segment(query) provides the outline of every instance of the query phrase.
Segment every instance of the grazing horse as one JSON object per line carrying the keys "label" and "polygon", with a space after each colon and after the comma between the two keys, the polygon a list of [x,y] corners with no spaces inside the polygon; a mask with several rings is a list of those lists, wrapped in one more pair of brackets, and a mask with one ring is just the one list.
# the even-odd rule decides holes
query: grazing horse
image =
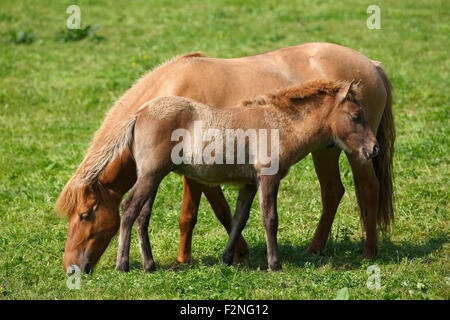
{"label": "grazing horse", "polygon": [[[377,225],[385,232],[393,220],[392,187],[392,163],[395,132],[392,114],[392,98],[390,82],[380,64],[349,48],[329,43],[308,43],[243,58],[221,59],[210,58],[194,53],[178,57],[160,66],[142,78],[118,100],[97,132],[80,166],[61,192],[55,207],[56,211],[69,217],[69,228],[64,257],[65,270],[72,263],[88,272],[98,260],[119,228],[120,221],[119,206],[122,196],[136,183],[136,170],[134,161],[127,147],[108,162],[100,174],[95,164],[103,146],[117,135],[117,129],[123,119],[128,119],[144,103],[156,97],[167,96],[182,96],[217,107],[233,106],[244,100],[281,88],[320,78],[331,80],[344,80],[361,79],[363,86],[360,99],[372,130],[376,134],[380,149],[379,156],[363,164],[348,155],[354,177],[357,197],[366,234],[363,256],[371,259],[377,252]],[[307,251],[312,253],[324,250],[340,200],[345,190],[341,182],[338,163],[341,150],[336,147],[314,150],[312,155],[321,190],[323,207],[318,227]],[[220,187],[208,186],[183,176],[183,200],[180,218],[180,248],[176,263],[189,263],[191,259],[191,243],[193,230],[196,223],[199,203],[202,192],[206,196],[219,220],[229,233],[231,229],[231,212]],[[144,248],[148,242],[147,227],[146,223],[148,210],[143,210],[136,222],[139,241]],[[244,256],[249,250],[244,238],[239,239],[235,255]],[[89,212],[96,213],[87,218]],[[90,264],[86,263],[88,255]]]}
{"label": "grazing horse", "polygon": [[[332,142],[364,163],[378,154],[379,147],[358,99],[359,89],[351,82],[333,82],[317,80],[282,90],[278,93],[260,97],[253,101],[245,101],[242,105],[226,109],[211,107],[183,97],[159,97],[143,105],[138,112],[122,125],[122,133],[118,132],[118,137],[103,149],[105,153],[100,158],[114,158],[107,153],[115,154],[130,146],[137,168],[137,182],[124,202],[117,260],[117,267],[122,270],[128,267],[131,230],[134,222],[145,205],[150,213],[160,182],[172,171],[204,184],[213,185],[229,183],[239,186],[239,194],[228,243],[222,257],[223,263],[232,264],[236,242],[248,219],[251,205],[258,188],[267,244],[268,265],[271,271],[281,270],[277,245],[277,194],[280,181],[288,172],[290,167],[314,150],[323,147]],[[149,246],[147,252],[150,259],[150,265],[155,266]],[[267,134],[270,129],[271,140],[268,145]],[[265,158],[270,152],[270,159]],[[205,146],[204,141],[210,141]]]}

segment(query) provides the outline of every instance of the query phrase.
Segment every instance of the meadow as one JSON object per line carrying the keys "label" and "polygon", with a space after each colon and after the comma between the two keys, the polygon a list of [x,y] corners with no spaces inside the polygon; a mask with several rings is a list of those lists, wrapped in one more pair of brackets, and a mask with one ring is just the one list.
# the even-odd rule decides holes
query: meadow
{"label": "meadow", "polygon": [[[365,11],[372,2],[361,0],[339,1],[248,0],[174,1],[163,0],[105,1],[21,1],[1,0],[0,5],[0,299],[333,299],[337,296],[346,299],[450,299],[449,230],[449,91],[449,2],[444,0],[416,1],[379,1],[382,29],[369,29],[365,23],[370,14]],[[229,267],[222,266],[220,259],[228,237],[203,196],[193,240],[193,263],[175,272],[168,269],[177,256],[179,241],[178,219],[181,207],[182,186],[180,177],[172,173],[163,181],[156,199],[149,230],[157,272],[143,273],[136,232],[132,236],[129,273],[114,271],[117,243],[115,237],[92,275],[82,275],[80,290],[68,289],[62,264],[68,221],[57,216],[53,209],[57,196],[80,163],[93,135],[116,100],[144,74],[173,56],[194,51],[204,51],[208,56],[226,58],[250,55],[310,41],[327,41],[350,47],[383,64],[394,86],[394,113],[397,130],[396,151],[394,160],[396,219],[394,232],[381,238],[378,258],[371,261],[361,260],[364,236],[360,223],[351,170],[344,155],[340,160],[341,173],[346,192],[339,208],[326,249],[322,254],[308,255],[305,251],[312,237],[321,213],[321,201],[319,185],[310,155],[293,168],[280,186],[278,239],[283,272],[267,272],[265,237],[257,198],[253,204],[249,221],[243,232],[251,251],[248,261]],[[80,35],[67,34],[67,6],[77,4],[81,10],[81,25],[86,32]],[[370,276],[366,270],[374,264],[379,268],[380,289],[372,289],[366,284]],[[233,208],[237,197],[237,188],[224,185],[225,194]]]}

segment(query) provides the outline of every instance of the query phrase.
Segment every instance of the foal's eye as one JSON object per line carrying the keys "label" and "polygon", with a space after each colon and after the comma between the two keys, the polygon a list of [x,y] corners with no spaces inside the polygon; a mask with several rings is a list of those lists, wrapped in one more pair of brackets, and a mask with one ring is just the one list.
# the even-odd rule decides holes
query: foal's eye
{"label": "foal's eye", "polygon": [[351,114],[351,116],[352,120],[356,121],[360,119],[360,113],[358,112],[359,113],[355,113]]}

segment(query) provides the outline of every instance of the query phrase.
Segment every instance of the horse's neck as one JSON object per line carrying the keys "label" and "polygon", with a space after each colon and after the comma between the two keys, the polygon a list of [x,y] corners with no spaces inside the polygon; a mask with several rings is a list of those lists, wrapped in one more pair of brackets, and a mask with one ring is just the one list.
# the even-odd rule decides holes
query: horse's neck
{"label": "horse's neck", "polygon": [[126,192],[133,186],[137,179],[135,162],[129,150],[127,148],[122,154],[108,164],[98,180],[104,187],[113,192],[115,196],[121,199]]}

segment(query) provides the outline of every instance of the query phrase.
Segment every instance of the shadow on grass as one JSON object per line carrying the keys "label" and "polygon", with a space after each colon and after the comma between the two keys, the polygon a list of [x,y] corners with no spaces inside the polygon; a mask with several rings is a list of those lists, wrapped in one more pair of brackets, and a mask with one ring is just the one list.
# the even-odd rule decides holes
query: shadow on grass
{"label": "shadow on grass", "polygon": [[[311,254],[305,253],[310,241],[295,245],[287,243],[279,243],[279,253],[282,264],[288,264],[300,267],[310,264],[317,268],[328,264],[334,269],[356,269],[368,263],[360,257],[363,250],[364,240],[355,241],[347,238],[337,242],[330,239],[324,252],[317,254]],[[444,243],[450,242],[449,235],[443,232],[428,239],[422,243],[407,242],[395,243],[388,239],[384,239],[379,242],[379,253],[377,257],[371,261],[375,264],[380,265],[398,263],[405,259],[412,259],[425,257],[442,248]],[[240,264],[252,270],[267,270],[266,242],[261,242],[256,245],[251,246],[249,258]],[[216,256],[203,256],[198,260],[194,260],[192,267],[196,267],[199,263],[208,266],[213,266],[221,263],[221,253]]]}
{"label": "shadow on grass", "polygon": [[[347,238],[337,241],[329,239],[325,251],[319,254],[307,254],[306,250],[309,244],[309,240],[296,245],[281,242],[278,247],[281,261],[283,265],[287,264],[299,267],[303,267],[307,264],[312,265],[316,268],[326,265],[330,265],[332,269],[341,270],[349,270],[356,269],[368,263],[360,257],[363,250],[364,239],[357,241]],[[425,257],[442,248],[444,244],[449,242],[449,237],[447,233],[442,232],[428,239],[424,242],[416,243],[408,241],[397,243],[392,242],[388,239],[384,239],[379,242],[379,254],[372,262],[379,265],[398,263],[405,259],[412,259]],[[266,242],[261,242],[250,247],[250,257],[243,262],[235,264],[251,270],[267,270]],[[182,270],[194,268],[201,266],[216,266],[222,264],[221,257],[222,252],[218,252],[216,256],[208,255],[194,258],[191,265],[181,265],[175,270]],[[130,270],[142,270],[142,263],[138,260],[130,261]],[[166,262],[160,264],[156,260],[157,270],[170,270],[173,264]]]}

